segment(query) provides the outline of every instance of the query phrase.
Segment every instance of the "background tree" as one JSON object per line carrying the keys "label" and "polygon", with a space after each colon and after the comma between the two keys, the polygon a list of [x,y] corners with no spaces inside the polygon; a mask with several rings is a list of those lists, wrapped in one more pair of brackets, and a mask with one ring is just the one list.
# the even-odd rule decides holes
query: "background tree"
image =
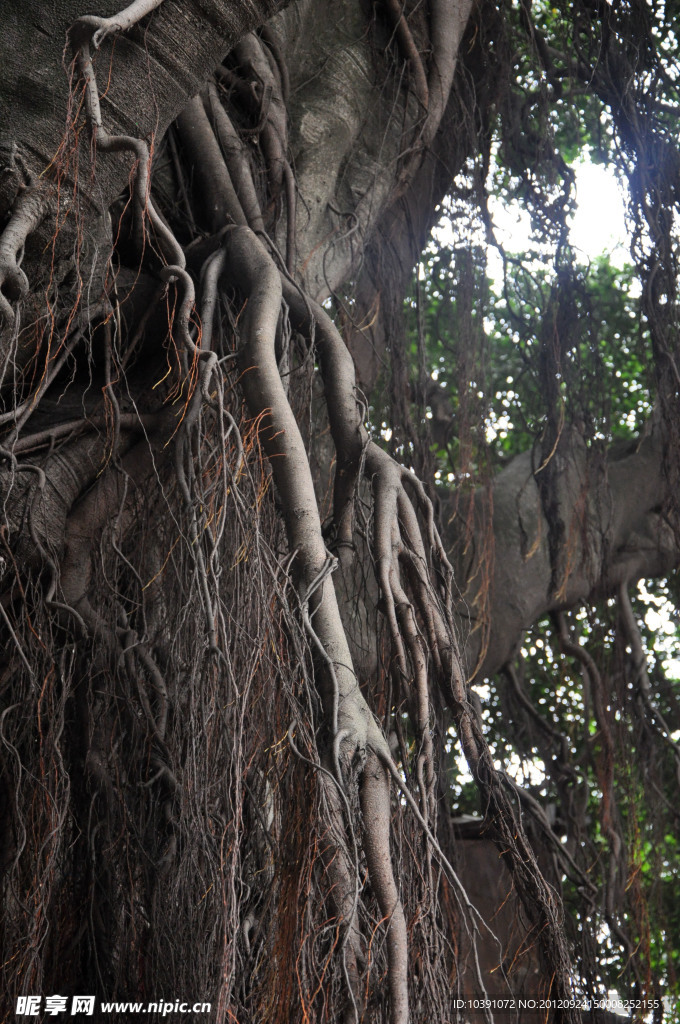
{"label": "background tree", "polygon": [[[675,208],[678,202],[676,8],[639,3],[355,3],[138,0],[125,10],[4,1],[7,51],[0,72],[0,245],[2,526],[0,759],[3,996],[11,1013],[18,994],[96,991],[103,999],[205,998],[216,1021],[453,1020],[456,995],[551,997],[569,1020],[581,1015],[572,1002],[616,988],[644,1018],[653,999],[676,990],[677,781],[680,776],[676,595],[679,444]],[[584,149],[615,166],[628,187],[633,266],[579,266],[568,240],[574,159]],[[529,209],[537,251],[505,255],[502,293],[486,277],[490,190]],[[464,844],[493,842],[500,913],[476,894]],[[431,230],[445,212],[452,229],[450,252],[424,251]]]}

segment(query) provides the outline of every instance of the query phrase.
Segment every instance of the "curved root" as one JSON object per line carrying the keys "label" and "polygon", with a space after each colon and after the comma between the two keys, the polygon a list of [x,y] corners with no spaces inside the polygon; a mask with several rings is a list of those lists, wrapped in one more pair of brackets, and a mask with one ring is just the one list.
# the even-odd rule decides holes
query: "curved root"
{"label": "curved root", "polygon": [[149,13],[161,5],[164,0],[133,0],[133,3],[113,17],[103,18],[98,16],[86,15],[78,18],[73,27],[76,31],[81,27],[90,34],[95,49],[99,48],[107,36],[128,30]]}
{"label": "curved root", "polygon": [[45,188],[41,185],[36,185],[20,193],[15,202],[11,217],[0,237],[0,315],[8,324],[14,325],[15,314],[11,304],[26,296],[29,290],[29,281],[21,268],[26,240],[41,222],[47,211],[49,204]]}

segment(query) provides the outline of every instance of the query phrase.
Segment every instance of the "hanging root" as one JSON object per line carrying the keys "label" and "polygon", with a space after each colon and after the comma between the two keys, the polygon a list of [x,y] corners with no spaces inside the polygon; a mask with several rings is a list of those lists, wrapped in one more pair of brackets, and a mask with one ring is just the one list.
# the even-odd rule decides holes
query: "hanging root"
{"label": "hanging root", "polygon": [[[389,759],[389,748],[358,687],[331,577],[334,562],[326,549],[307,452],[284,387],[276,355],[276,340],[283,294],[292,301],[300,321],[307,317],[307,301],[281,272],[251,229],[244,227],[238,210],[231,212],[236,225],[227,229],[219,256],[212,256],[203,275],[204,289],[222,275],[225,281],[233,282],[248,301],[240,329],[242,342],[239,354],[243,390],[252,416],[258,421],[260,441],[269,458],[283,512],[290,550],[294,552],[292,567],[300,600],[303,622],[317,657],[319,687],[327,725],[326,758],[341,801],[329,790],[328,797],[336,834],[351,830],[351,814],[344,795],[345,781],[369,755],[373,769],[362,772],[367,858],[372,885],[383,914],[389,918],[388,939],[392,1019],[400,1024],[408,1019],[405,921],[391,866],[389,835],[390,807],[388,778],[376,755]],[[328,867],[335,884],[333,900],[340,919],[347,921],[342,948],[348,995],[347,1020],[357,1020],[362,1000],[356,963],[361,954],[356,921],[356,869],[346,858],[339,840]],[[342,374],[341,392],[354,381],[350,358],[344,346],[339,349],[330,343],[319,347],[337,384]],[[335,501],[339,516],[346,521],[342,529],[349,539],[347,516],[352,506],[357,466],[342,466]],[[211,188],[229,178],[228,166],[215,161],[201,170]],[[221,117],[216,95],[211,95],[213,123],[230,140],[230,125]],[[187,139],[204,116],[195,106],[180,127]],[[338,410],[329,402],[329,413],[338,432],[347,422],[347,410]],[[352,439],[345,450],[360,458],[363,442],[349,422]],[[250,177],[240,178],[239,194],[252,201],[254,191]],[[328,338],[334,337],[331,323],[322,319]],[[211,322],[212,308],[201,316],[205,325]],[[231,147],[232,163],[239,154]],[[341,804],[347,817],[343,828]],[[251,214],[248,219],[257,224],[259,218]]]}
{"label": "hanging root", "polygon": [[[89,21],[80,19],[71,30],[71,38],[76,51],[80,73],[84,83],[86,110],[95,145],[104,152],[132,152],[136,159],[134,196],[138,215],[148,218],[167,270],[166,280],[171,281],[180,276],[186,265],[184,253],[176,238],[156,210],[151,198],[150,179],[150,158],[149,147],[144,140],[130,136],[117,136],[109,134],[103,123],[97,82],[90,53],[91,35],[95,33]],[[182,278],[186,287],[191,289],[191,294],[185,293],[183,304],[184,319],[180,323],[185,332],[188,320],[187,305],[190,312],[193,301],[193,287],[188,276]],[[148,5],[140,0],[127,10]]]}
{"label": "hanging root", "polygon": [[[14,324],[15,316],[13,305],[27,294],[30,286],[27,277],[21,268],[26,240],[46,216],[51,204],[45,183],[30,180],[27,187],[18,194],[10,219],[0,237],[0,316],[9,326]],[[107,36],[127,29],[161,4],[164,0],[137,0],[114,18],[85,16],[77,20],[71,30],[72,39],[78,40],[81,66],[87,85],[87,106],[89,121],[96,130],[97,142],[103,150],[133,149],[143,164],[140,189],[148,199],[148,149],[145,161],[140,150],[147,147],[139,140],[109,137],[102,127],[98,95],[89,52],[90,41],[96,50]]]}
{"label": "hanging root", "polygon": [[427,79],[422,60],[412,35],[405,15],[399,0],[386,0],[385,4],[389,17],[393,24],[397,41],[405,59],[409,61],[413,78],[414,88],[415,93],[425,113],[429,105],[429,91]]}
{"label": "hanging root", "polygon": [[50,207],[45,186],[38,184],[33,184],[19,194],[15,202],[11,217],[0,237],[0,316],[8,325],[14,325],[15,315],[12,304],[26,296],[29,290],[29,281],[21,268],[26,240],[42,221]]}
{"label": "hanging root", "polygon": [[394,878],[390,856],[391,813],[388,774],[376,755],[371,753],[367,759],[364,769],[361,790],[361,804],[365,825],[364,848],[371,882],[386,926],[391,1008],[391,1024],[408,1024],[408,946],[406,925],[403,908]]}
{"label": "hanging root", "polygon": [[248,227],[231,229],[225,237],[226,272],[248,298],[242,331],[244,340],[239,357],[242,370],[242,385],[252,415],[260,418],[260,430],[263,446],[271,462],[273,475],[282,504],[290,550],[295,552],[293,568],[303,603],[308,602],[315,632],[332,665],[332,672],[322,670],[321,694],[328,722],[332,720],[337,706],[337,731],[331,742],[342,732],[343,760],[351,760],[355,752],[365,752],[369,736],[374,743],[376,729],[370,712],[358,687],[332,581],[328,574],[316,587],[317,579],[326,566],[328,554],[322,534],[317,502],[308,458],[300,431],[285,394],[276,359],[275,344],[282,292],[279,271],[263,246]]}
{"label": "hanging root", "polygon": [[[336,530],[343,539],[352,536],[350,493],[358,487],[360,473],[372,481],[374,500],[373,554],[394,656],[396,685],[414,698],[416,727],[419,743],[415,770],[421,797],[420,808],[409,793],[407,799],[428,838],[428,849],[434,849],[456,888],[456,877],[433,836],[435,805],[433,752],[430,729],[429,679],[436,678],[453,712],[465,757],[487,803],[492,835],[505,855],[527,909],[541,938],[553,980],[553,992],[571,999],[570,968],[560,920],[559,902],[542,876],[513,806],[502,776],[496,769],[474,708],[470,702],[456,642],[453,623],[452,570],[435,526],[432,506],[420,482],[369,439],[362,421],[363,406],[357,395],[352,362],[334,325],[322,310],[297,298],[293,287],[285,287],[286,299],[301,324],[307,316],[320,358],[330,422],[337,453]],[[380,761],[406,793],[391,755],[382,748],[375,748]],[[459,891],[467,915],[474,914],[461,887]]]}
{"label": "hanging root", "polygon": [[95,49],[99,48],[104,40],[110,35],[125,31],[132,27],[144,17],[162,4],[164,0],[134,0],[134,2],[113,17],[107,18],[96,16],[86,15],[77,19],[74,26],[76,30],[81,27],[87,31],[91,36],[92,43]]}

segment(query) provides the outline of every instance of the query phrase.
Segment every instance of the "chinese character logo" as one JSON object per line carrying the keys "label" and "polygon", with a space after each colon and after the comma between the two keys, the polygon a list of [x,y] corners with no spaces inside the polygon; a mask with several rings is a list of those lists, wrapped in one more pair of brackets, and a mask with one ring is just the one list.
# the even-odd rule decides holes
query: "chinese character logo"
{"label": "chinese character logo", "polygon": [[71,1015],[83,1013],[87,1015],[92,1015],[94,1010],[95,996],[73,996]]}
{"label": "chinese character logo", "polygon": [[50,1015],[56,1015],[65,1011],[67,1007],[67,996],[52,995],[45,998],[45,1012]]}
{"label": "chinese character logo", "polygon": [[36,1016],[39,1014],[41,1003],[41,996],[21,996],[17,998],[16,1015],[23,1015]]}

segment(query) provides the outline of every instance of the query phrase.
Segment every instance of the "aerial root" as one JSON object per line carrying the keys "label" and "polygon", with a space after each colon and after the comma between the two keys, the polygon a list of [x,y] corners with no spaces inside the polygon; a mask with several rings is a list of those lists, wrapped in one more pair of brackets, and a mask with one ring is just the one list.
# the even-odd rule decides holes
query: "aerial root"
{"label": "aerial root", "polygon": [[401,5],[398,0],[385,0],[385,5],[389,16],[394,26],[394,31],[400,48],[405,59],[409,61],[413,77],[414,91],[424,111],[427,111],[429,104],[429,89],[422,59],[416,45]]}
{"label": "aerial root", "polygon": [[403,907],[395,881],[390,852],[391,812],[389,778],[387,771],[375,753],[370,752],[364,768],[360,793],[362,813],[365,825],[364,848],[372,887],[386,926],[387,940],[388,974],[391,1008],[391,1024],[408,1024],[408,944],[406,924]]}
{"label": "aerial root", "polygon": [[[316,341],[326,393],[330,424],[338,458],[336,477],[344,470],[340,485],[344,488],[343,515],[349,518],[349,533],[353,533],[346,495],[351,486],[356,493],[361,475],[372,481],[374,500],[373,556],[394,656],[396,684],[411,691],[415,705],[414,725],[421,744],[416,769],[421,796],[420,806],[406,787],[391,756],[378,741],[372,746],[373,730],[369,736],[369,759],[375,754],[401,790],[424,832],[431,847],[452,883],[472,942],[478,984],[483,988],[474,935],[479,917],[437,842],[434,832],[434,768],[430,729],[429,676],[436,676],[453,712],[464,755],[494,818],[501,824],[496,840],[505,853],[521,894],[540,931],[545,930],[544,947],[555,976],[555,990],[567,996],[570,990],[568,961],[552,891],[543,879],[490,753],[468,691],[459,656],[453,624],[453,573],[434,524],[433,509],[421,483],[367,437],[352,371],[342,372],[347,349],[331,321],[308,304],[307,320],[318,320],[307,328]],[[302,310],[291,294],[291,305],[298,319],[305,319]],[[377,882],[386,901],[389,885],[379,874]],[[397,978],[392,979],[397,1007],[401,1005]]]}
{"label": "aerial root", "polygon": [[[160,249],[160,254],[165,262],[168,280],[181,278],[186,286],[191,279],[182,273],[186,267],[186,259],[181,245],[156,210],[151,197],[150,176],[150,153],[148,144],[141,138],[123,135],[110,135],[103,123],[98,86],[90,51],[91,38],[74,30],[72,37],[77,56],[79,70],[84,84],[86,112],[95,143],[103,152],[130,152],[134,154],[137,163],[134,173],[134,195],[138,214],[147,217],[154,233],[154,238]],[[91,29],[89,23],[81,20],[74,25],[79,26]],[[187,317],[187,296],[182,309]],[[193,301],[193,293],[188,306],[190,312]]]}
{"label": "aerial root", "polygon": [[647,709],[651,722],[673,752],[675,763],[676,777],[680,786],[680,745],[675,741],[673,731],[653,699],[651,684],[647,668],[647,658],[643,645],[639,625],[632,607],[627,581],[619,587],[619,605],[623,627],[627,640],[631,647],[635,675],[641,699]]}
{"label": "aerial root", "polygon": [[[27,188],[18,195],[9,221],[0,237],[0,317],[11,326],[16,321],[13,305],[28,293],[30,286],[27,276],[21,268],[26,240],[44,218],[51,204],[45,184],[31,182]],[[84,37],[79,44],[82,66],[86,73],[88,114],[98,134],[98,141],[102,148],[128,148],[138,151],[138,144],[144,146],[141,140],[125,140],[126,145],[121,145],[121,139],[112,140],[102,129],[97,89],[89,53],[89,40],[96,50],[108,35],[127,29],[161,4],[164,0],[136,0],[114,18],[103,18],[89,15],[78,19],[70,29],[74,40]],[[149,192],[145,183],[145,195]]]}
{"label": "aerial root", "polygon": [[162,4],[164,0],[136,0],[113,17],[105,18],[99,16],[87,15],[78,18],[73,27],[76,31],[81,27],[90,34],[94,48],[98,49],[108,36],[119,32],[128,30],[144,17]]}
{"label": "aerial root", "polygon": [[[244,143],[234,127],[220,99],[215,84],[209,84],[207,91],[207,108],[216,136],[221,148],[228,173],[245,221],[252,230],[264,235],[265,229],[260,203],[258,199]],[[240,218],[235,218],[235,222],[240,222]]]}
{"label": "aerial root", "polygon": [[[269,413],[263,439],[282,503],[290,548],[294,551],[298,591],[308,634],[319,657],[319,682],[325,717],[331,732],[329,747],[330,773],[342,795],[344,784],[342,749],[350,761],[355,752],[367,752],[361,774],[361,796],[364,825],[364,843],[371,884],[387,927],[387,940],[392,1024],[406,1024],[408,1019],[407,942],[405,918],[391,866],[389,777],[384,762],[390,759],[388,743],[365,702],[354,673],[330,574],[334,563],[328,556],[322,537],[319,513],[307,456],[276,366],[275,337],[281,298],[279,273],[272,259],[248,228],[236,228],[225,237],[227,252],[226,269],[234,273],[248,301],[244,319],[241,364],[249,369],[242,381],[252,416]],[[353,1006],[355,1002],[351,979],[354,952],[344,963]],[[343,875],[339,897],[344,904],[351,896]],[[347,936],[354,930],[352,911]]]}
{"label": "aerial root", "polygon": [[26,240],[42,221],[49,207],[49,201],[44,185],[38,184],[30,187],[20,193],[16,199],[11,217],[0,237],[0,315],[8,324],[13,325],[15,320],[15,314],[12,304],[25,296],[29,290],[29,283],[25,273],[21,268]]}
{"label": "aerial root", "polygon": [[[344,925],[340,948],[348,996],[345,1017],[346,1024],[358,1024],[363,1001],[359,981],[359,963],[364,960],[357,915],[360,872],[357,841],[353,825],[353,816],[342,780],[338,778],[335,765],[327,767],[320,763],[315,763],[300,752],[293,738],[294,728],[292,723],[288,731],[288,742],[297,758],[319,773],[323,792],[328,808],[331,841],[323,853],[324,862],[331,881],[331,898],[339,925]],[[351,856],[347,848],[347,834],[350,840]]]}

